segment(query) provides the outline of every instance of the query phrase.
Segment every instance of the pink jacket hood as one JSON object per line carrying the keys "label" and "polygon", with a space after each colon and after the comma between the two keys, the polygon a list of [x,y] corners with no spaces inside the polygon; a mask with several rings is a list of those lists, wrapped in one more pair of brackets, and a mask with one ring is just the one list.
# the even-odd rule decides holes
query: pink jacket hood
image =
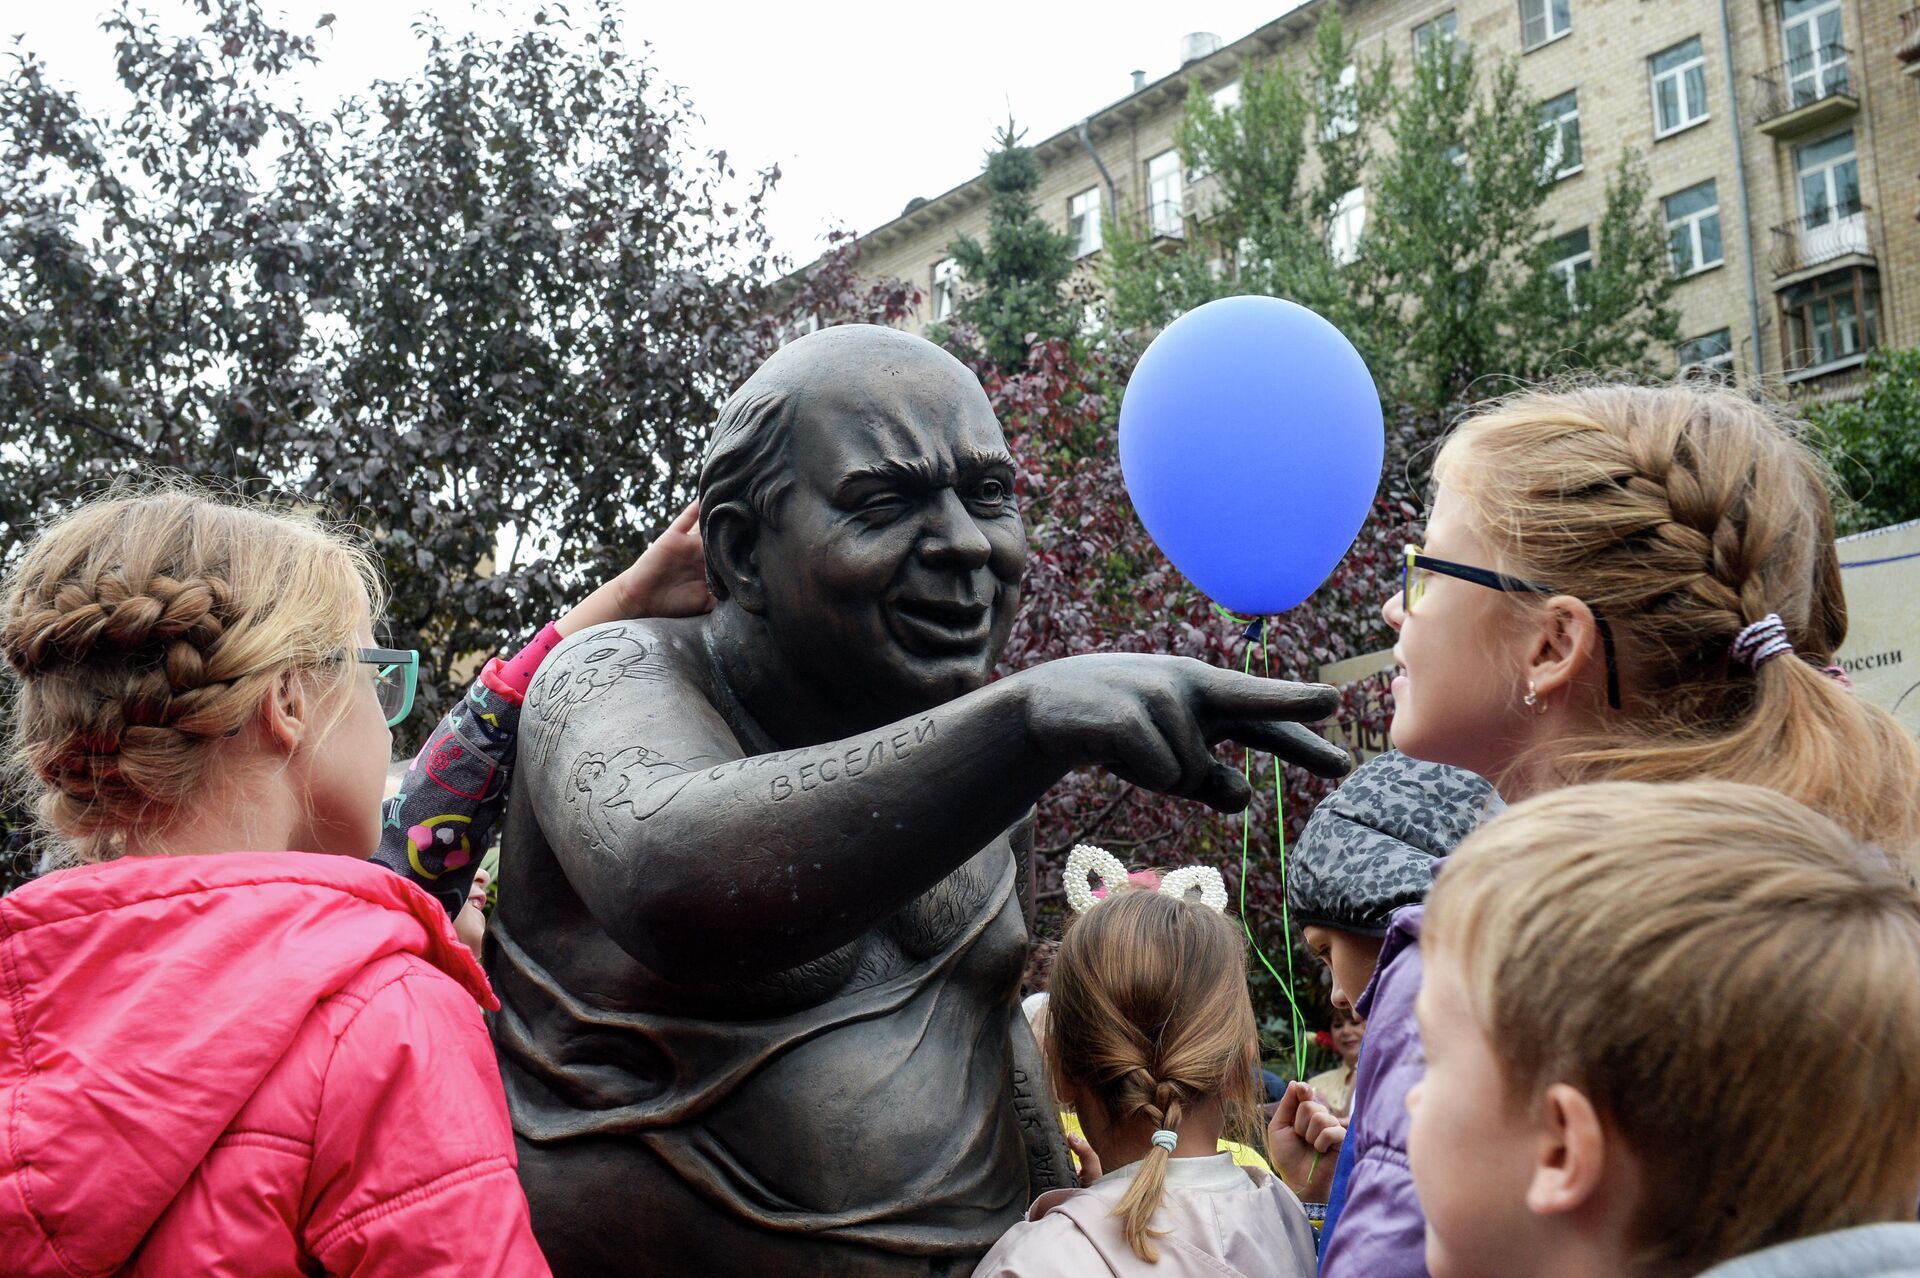
{"label": "pink jacket hood", "polygon": [[444,910],[424,892],[381,866],[341,856],[278,852],[127,859],[54,873],[0,900],[0,1254],[13,1274],[106,1273],[125,1263],[262,1081],[281,1059],[317,1003],[337,993],[369,963],[391,955],[412,955],[452,976],[489,1010],[498,1006],[474,959],[455,939]]}

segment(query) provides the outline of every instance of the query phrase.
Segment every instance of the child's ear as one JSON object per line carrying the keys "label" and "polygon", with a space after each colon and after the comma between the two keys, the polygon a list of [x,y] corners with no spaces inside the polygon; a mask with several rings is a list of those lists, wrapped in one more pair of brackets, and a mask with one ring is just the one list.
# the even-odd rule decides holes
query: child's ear
{"label": "child's ear", "polygon": [[1608,1134],[1591,1100],[1576,1088],[1566,1084],[1552,1084],[1540,1101],[1535,1168],[1526,1193],[1527,1208],[1539,1216],[1574,1212],[1592,1202],[1601,1188],[1610,1152]]}
{"label": "child's ear", "polygon": [[282,673],[262,701],[257,714],[264,738],[271,747],[285,754],[292,754],[307,736],[313,706],[308,687],[295,670],[289,669]]}
{"label": "child's ear", "polygon": [[1604,671],[1604,646],[1595,614],[1585,602],[1570,596],[1553,596],[1538,613],[1538,628],[1533,640],[1534,650],[1529,660],[1527,674],[1530,684],[1541,694],[1553,694],[1572,685],[1588,671]]}

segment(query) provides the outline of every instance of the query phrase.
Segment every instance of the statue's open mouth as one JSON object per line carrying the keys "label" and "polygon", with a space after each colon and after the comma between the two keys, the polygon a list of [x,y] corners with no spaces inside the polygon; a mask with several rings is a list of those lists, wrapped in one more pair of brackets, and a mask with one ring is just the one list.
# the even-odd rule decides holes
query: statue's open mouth
{"label": "statue's open mouth", "polygon": [[894,600],[889,609],[891,628],[904,647],[920,655],[977,651],[988,639],[992,623],[992,610],[987,604],[956,601],[901,598]]}

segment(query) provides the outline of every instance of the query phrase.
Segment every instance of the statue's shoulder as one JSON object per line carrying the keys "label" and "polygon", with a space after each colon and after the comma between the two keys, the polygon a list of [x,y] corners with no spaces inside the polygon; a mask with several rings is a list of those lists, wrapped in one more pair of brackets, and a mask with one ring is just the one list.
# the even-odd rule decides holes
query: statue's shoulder
{"label": "statue's shoulder", "polygon": [[616,621],[592,627],[567,638],[544,661],[526,696],[527,717],[535,722],[567,717],[593,702],[625,702],[638,695],[695,694],[711,699],[709,672],[699,618]]}
{"label": "statue's shoulder", "polygon": [[584,680],[591,686],[602,686],[625,679],[672,679],[704,682],[705,662],[699,618],[622,620],[594,626],[566,638],[543,662],[529,692],[529,706],[536,706]]}

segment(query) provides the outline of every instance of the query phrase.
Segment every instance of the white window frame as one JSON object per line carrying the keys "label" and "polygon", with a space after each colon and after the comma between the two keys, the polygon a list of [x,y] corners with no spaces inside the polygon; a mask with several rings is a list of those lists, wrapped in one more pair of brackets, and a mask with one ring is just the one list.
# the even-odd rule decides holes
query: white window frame
{"label": "white window frame", "polygon": [[1103,213],[1100,188],[1093,186],[1075,194],[1068,201],[1068,233],[1075,238],[1075,258],[1083,258],[1101,250],[1103,246],[1102,233],[1102,219]]}
{"label": "white window frame", "polygon": [[[1795,108],[1819,101],[1832,94],[1846,91],[1850,84],[1848,58],[1844,51],[1845,27],[1844,10],[1839,0],[1829,0],[1791,18],[1786,17],[1783,1],[1781,5],[1782,50],[1786,60],[1782,68],[1790,106]],[[1829,44],[1820,43],[1819,22],[1830,13],[1839,17],[1839,38]],[[1796,29],[1806,29],[1807,49],[1801,56],[1807,59],[1808,67],[1796,73],[1794,64],[1796,56],[1792,51]],[[1794,87],[1801,82],[1812,82],[1813,95],[1801,101]],[[1832,60],[1827,60],[1826,54],[1829,49],[1841,50]]]}
{"label": "white window frame", "polygon": [[1343,195],[1328,218],[1327,227],[1327,251],[1337,266],[1345,266],[1357,259],[1366,219],[1365,187],[1357,186]]}
{"label": "white window frame", "polygon": [[930,298],[934,322],[942,322],[952,317],[958,297],[957,293],[961,278],[957,262],[951,257],[937,260],[932,266]]}
{"label": "white window frame", "polygon": [[1156,238],[1184,238],[1183,176],[1178,149],[1169,149],[1149,158],[1146,163],[1147,200],[1150,232]]}
{"label": "white window frame", "polygon": [[1687,230],[1688,264],[1684,270],[1675,266],[1674,273],[1677,278],[1686,278],[1724,264],[1724,227],[1720,228],[1721,256],[1709,261],[1704,259],[1704,224],[1710,217],[1717,224],[1721,215],[1717,199],[1717,180],[1709,179],[1662,199],[1662,213],[1666,216],[1666,201],[1692,192],[1702,186],[1713,185],[1714,202],[1703,209],[1676,217],[1666,217],[1665,223],[1670,251],[1674,231],[1683,227]]}
{"label": "white window frame", "polygon": [[[1849,128],[1798,146],[1794,150],[1794,183],[1803,226],[1827,225],[1859,214],[1863,209],[1859,197],[1859,140],[1856,132]],[[1809,150],[1843,135],[1852,140],[1852,150],[1848,153],[1809,167],[1802,167],[1801,156]],[[1816,224],[1812,221],[1813,211],[1806,203],[1805,178],[1819,173],[1827,198],[1826,211],[1828,215],[1824,222]],[[1844,209],[1835,176],[1839,168],[1849,163],[1855,165],[1855,208]]]}
{"label": "white window frame", "polygon": [[[1730,378],[1734,370],[1734,352],[1730,328],[1725,327],[1681,342],[1676,349],[1676,356],[1679,372],[1683,374],[1703,372]],[[1725,349],[1718,354],[1699,359],[1689,360],[1685,357],[1689,348],[1722,336],[1726,339]]]}
{"label": "white window frame", "polygon": [[[1544,116],[1539,128],[1549,134],[1548,152],[1542,167],[1542,184],[1554,182],[1577,174],[1584,168],[1584,151],[1581,145],[1577,89],[1557,96],[1542,104],[1542,110],[1562,100],[1571,100],[1571,107],[1552,116]],[[1567,166],[1562,164],[1567,149],[1566,138],[1569,121],[1577,155],[1573,165]]]}
{"label": "white window frame", "polygon": [[[1710,97],[1706,83],[1706,62],[1703,39],[1697,35],[1649,55],[1648,63],[1655,140],[1665,138],[1699,125],[1711,118]],[[1670,127],[1663,127],[1661,121],[1660,95],[1661,85],[1669,80],[1674,84],[1675,99],[1679,113],[1677,122]],[[1691,59],[1664,71],[1654,71],[1655,63],[1661,57],[1689,43],[1698,45],[1699,51]],[[1697,68],[1701,74],[1700,114],[1693,116],[1686,115],[1689,103],[1686,76]]]}
{"label": "white window frame", "polygon": [[[1568,35],[1571,31],[1571,0],[1519,0],[1521,24],[1521,40],[1523,52],[1531,52]],[[1537,18],[1543,34],[1537,39],[1529,39],[1529,23]],[[1554,28],[1556,15],[1564,20],[1564,25]]]}
{"label": "white window frame", "polygon": [[1586,232],[1588,237],[1586,249],[1559,259],[1550,264],[1548,270],[1563,277],[1569,303],[1578,306],[1577,277],[1583,271],[1592,269],[1594,257],[1592,249],[1590,228],[1581,227],[1557,237],[1555,241],[1569,238],[1575,234]]}

